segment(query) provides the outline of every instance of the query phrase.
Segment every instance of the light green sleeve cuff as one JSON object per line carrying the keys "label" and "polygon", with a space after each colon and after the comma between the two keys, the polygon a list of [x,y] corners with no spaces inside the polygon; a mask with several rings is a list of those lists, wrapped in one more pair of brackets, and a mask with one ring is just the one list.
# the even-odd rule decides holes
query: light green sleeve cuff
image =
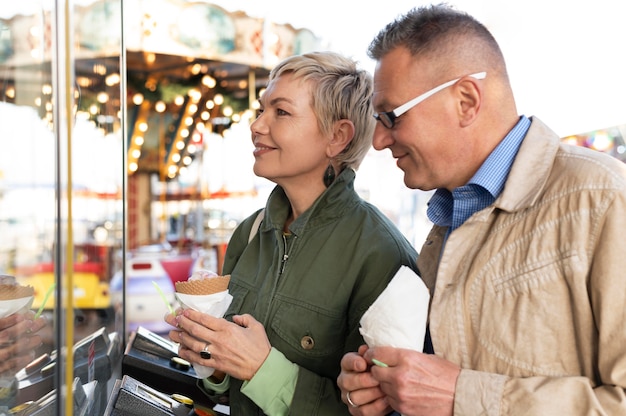
{"label": "light green sleeve cuff", "polygon": [[209,378],[202,379],[202,381],[204,388],[211,392],[215,395],[221,395],[229,389],[230,385],[230,377],[227,373],[221,383],[212,383]]}
{"label": "light green sleeve cuff", "polygon": [[283,415],[287,415],[295,392],[299,369],[297,365],[291,362],[279,351],[274,348],[272,348],[268,357],[251,380],[244,382],[240,391],[253,401],[268,415],[272,416]]}

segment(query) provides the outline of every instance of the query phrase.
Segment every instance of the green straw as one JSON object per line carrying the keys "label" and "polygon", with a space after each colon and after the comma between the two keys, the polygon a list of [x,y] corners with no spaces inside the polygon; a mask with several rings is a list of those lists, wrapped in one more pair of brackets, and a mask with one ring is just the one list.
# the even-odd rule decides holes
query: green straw
{"label": "green straw", "polygon": [[165,295],[161,289],[155,281],[152,281],[153,284],[157,290],[161,297],[163,301],[167,306],[169,310],[172,315],[175,315],[175,312],[170,304],[167,300]]}
{"label": "green straw", "polygon": [[376,365],[382,367],[388,367],[388,365],[383,362],[380,361],[376,359],[372,359],[372,362]]}
{"label": "green straw", "polygon": [[44,297],[43,301],[39,308],[34,317],[34,319],[37,319],[41,315],[48,300],[56,285],[54,282],[49,288],[46,293]]}

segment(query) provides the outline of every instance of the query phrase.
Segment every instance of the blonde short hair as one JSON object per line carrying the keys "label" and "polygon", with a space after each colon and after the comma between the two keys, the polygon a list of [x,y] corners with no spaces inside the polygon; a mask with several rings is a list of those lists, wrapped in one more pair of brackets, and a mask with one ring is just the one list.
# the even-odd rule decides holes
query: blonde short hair
{"label": "blonde short hair", "polygon": [[293,74],[294,78],[313,82],[311,105],[317,117],[320,130],[326,134],[330,133],[335,122],[342,119],[350,120],[354,124],[355,132],[353,139],[335,159],[341,171],[347,167],[357,169],[372,145],[372,140],[375,123],[372,104],[373,82],[371,75],[363,69],[358,69],[355,61],[335,52],[324,51],[292,56],[279,63],[271,72],[269,78],[270,82],[287,73]]}

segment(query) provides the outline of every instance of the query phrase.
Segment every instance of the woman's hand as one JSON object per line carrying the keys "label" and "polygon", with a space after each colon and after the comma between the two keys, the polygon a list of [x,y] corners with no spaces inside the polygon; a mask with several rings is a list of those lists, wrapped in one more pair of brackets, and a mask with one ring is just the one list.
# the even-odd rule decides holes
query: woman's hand
{"label": "woman's hand", "polygon": [[25,313],[16,313],[0,319],[0,374],[14,375],[21,369],[32,361],[35,357],[35,349],[42,345],[42,337],[36,333],[46,325],[46,319],[42,317],[34,319],[34,313],[30,311]]}
{"label": "woman's hand", "polygon": [[[241,380],[250,380],[261,366],[269,354],[271,347],[263,325],[248,314],[234,316],[232,322],[189,309],[177,311],[176,317],[170,315],[166,317],[166,321],[178,329],[170,331],[171,340],[180,344],[179,351],[180,357],[191,362],[214,368]],[[203,359],[199,353],[206,347],[210,353],[211,359]]]}

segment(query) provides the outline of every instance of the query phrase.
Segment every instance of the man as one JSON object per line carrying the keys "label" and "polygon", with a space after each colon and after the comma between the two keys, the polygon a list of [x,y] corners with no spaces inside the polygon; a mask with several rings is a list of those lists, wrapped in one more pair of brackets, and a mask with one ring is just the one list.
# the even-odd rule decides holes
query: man
{"label": "man", "polygon": [[560,143],[559,137],[537,118],[518,115],[502,53],[489,31],[472,17],[443,5],[416,8],[387,26],[371,43],[368,54],[377,61],[373,102],[378,122],[373,143],[376,150],[391,149],[408,187],[435,191],[427,212],[434,225],[417,260],[421,275],[431,292],[429,327],[434,355],[393,347],[363,348],[344,356],[338,383],[353,415],[382,415],[394,410],[404,415],[553,415],[626,414],[626,311],[626,259],[622,243],[626,229],[626,165],[605,154]]}

